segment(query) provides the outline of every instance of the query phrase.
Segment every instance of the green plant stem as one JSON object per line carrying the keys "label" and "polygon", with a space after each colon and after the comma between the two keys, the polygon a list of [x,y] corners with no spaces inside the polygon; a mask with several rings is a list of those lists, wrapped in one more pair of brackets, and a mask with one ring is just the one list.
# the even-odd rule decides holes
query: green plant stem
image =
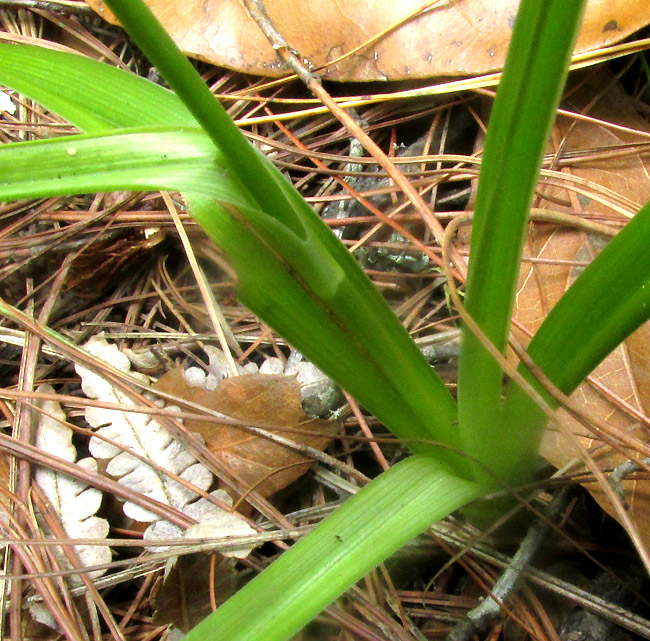
{"label": "green plant stem", "polygon": [[[110,0],[108,4],[220,150],[228,166],[228,177],[249,195],[252,206],[244,210],[220,201],[213,222],[205,206],[192,212],[206,229],[234,228],[223,224],[224,211],[268,248],[268,253],[281,260],[295,282],[308,292],[313,307],[318,307],[322,316],[328,315],[340,334],[347,335],[348,348],[357,351],[357,361],[375,369],[381,384],[377,388],[361,373],[341,364],[338,353],[326,357],[320,340],[308,331],[306,323],[296,332],[296,318],[274,315],[272,326],[306,356],[344,387],[400,437],[410,440],[414,450],[429,452],[447,460],[459,473],[468,472],[468,465],[449,450],[440,450],[422,441],[440,441],[457,450],[456,404],[440,378],[433,372],[381,297],[347,251],[274,166],[246,141],[194,69],[141,0]],[[268,294],[262,302],[254,274],[246,273],[246,262],[256,262],[253,258],[244,256],[227,237],[212,237],[222,247],[228,245],[226,252],[240,274],[251,285],[240,288],[242,301],[264,319],[273,311]]]}
{"label": "green plant stem", "polygon": [[[285,200],[284,219],[278,219],[259,207],[250,192],[242,186],[227,158],[200,129],[181,101],[169,91],[126,72],[78,56],[27,46],[0,44],[0,83],[19,86],[28,96],[99,136],[94,141],[85,136],[0,146],[0,162],[7,168],[0,183],[0,197],[11,198],[32,195],[79,193],[109,189],[174,189],[184,193],[190,212],[222,249],[238,274],[238,290],[242,301],[362,403],[399,437],[407,440],[414,450],[431,452],[468,472],[466,463],[430,441],[442,441],[453,448],[457,434],[455,401],[423,357],[383,299],[347,251],[285,179],[269,163],[268,170],[279,178],[275,189]],[[97,91],[86,93],[80,105],[78,84],[82,81],[97,87]],[[146,125],[150,119],[156,126],[167,119],[169,126],[163,130]]]}
{"label": "green plant stem", "polygon": [[[222,212],[202,196],[191,194],[186,198],[193,215],[211,237],[217,240],[239,275],[238,292],[239,299],[273,327],[279,328],[284,337],[324,371],[331,376],[368,408],[396,435],[406,441],[413,451],[430,454],[446,462],[461,474],[469,474],[467,462],[452,449],[456,434],[454,401],[392,313],[384,314],[384,302],[374,289],[342,279],[339,287],[327,300],[327,306],[312,294],[309,287],[303,287],[302,274],[284,265],[282,255],[242,217]],[[439,438],[441,447],[431,438]]]}
{"label": "green plant stem", "polygon": [[[528,0],[521,3],[504,71],[490,119],[481,169],[474,220],[465,303],[467,310],[496,347],[504,352],[509,331],[527,218],[550,130],[563,86],[585,2],[560,0]],[[501,417],[501,401],[503,374],[500,367],[470,330],[464,328],[459,363],[459,419],[462,448],[510,483],[523,481],[514,473],[521,467],[507,445],[513,436],[503,429]],[[488,483],[485,472],[476,467],[474,473]]]}

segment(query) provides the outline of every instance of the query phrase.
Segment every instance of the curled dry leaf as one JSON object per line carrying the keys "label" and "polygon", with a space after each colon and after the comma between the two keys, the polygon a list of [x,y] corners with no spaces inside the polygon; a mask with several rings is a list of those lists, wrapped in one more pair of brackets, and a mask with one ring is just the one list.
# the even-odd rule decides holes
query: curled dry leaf
{"label": "curled dry leaf", "polygon": [[[95,516],[102,502],[101,491],[79,480],[44,467],[38,467],[35,474],[35,479],[59,518],[66,533],[71,539],[105,539],[109,531],[108,520]],[[36,446],[67,461],[72,462],[86,470],[97,471],[97,462],[91,458],[85,458],[77,461],[77,452],[72,442],[72,430],[65,425],[66,415],[60,404],[52,400],[37,400],[35,404],[41,411],[36,428]],[[74,549],[84,567],[108,563],[111,559],[111,549],[107,546],[95,545],[91,546],[75,545]],[[64,569],[71,569],[71,564],[60,550],[54,549],[59,562]],[[48,385],[41,385],[36,391],[53,395],[54,389]],[[94,578],[101,576],[106,570],[97,570],[88,574]],[[72,583],[82,583],[74,574],[71,578]],[[41,525],[47,532],[47,525],[42,521]]]}
{"label": "curled dry leaf", "polygon": [[[536,331],[548,312],[578,275],[580,268],[570,263],[590,262],[607,239],[573,229],[541,224],[531,224],[524,255],[549,262],[523,263],[514,317],[530,331]],[[573,397],[591,414],[597,416],[611,428],[646,442],[650,437],[649,428],[620,408],[613,399],[621,399],[643,414],[650,412],[650,326],[646,323],[594,371],[591,378],[594,382],[582,384]],[[574,89],[564,106],[580,113],[598,96],[587,115],[650,134],[650,125],[637,114],[632,101],[604,69],[583,73],[574,78]],[[650,163],[647,156],[631,155],[584,162],[564,172],[607,189],[632,201],[630,215],[650,199]],[[615,131],[599,124],[560,117],[553,134],[553,151],[562,140],[564,153],[599,149],[648,140],[630,132]],[[541,205],[552,209],[596,215],[622,221],[627,219],[597,201],[597,196],[546,186],[541,194],[554,200],[542,200]],[[624,482],[625,497],[645,543],[650,545],[650,483],[646,480],[632,480]],[[624,455],[590,436],[582,425],[561,412],[562,420],[591,452],[602,469],[614,468],[636,454],[627,448]],[[548,428],[542,443],[542,455],[560,469],[580,455],[569,440],[555,429]],[[605,510],[616,517],[613,507],[597,484],[589,483],[588,489]],[[571,203],[562,208],[558,202]],[[519,339],[527,341],[520,332]]]}
{"label": "curled dry leaf", "polygon": [[[90,453],[96,458],[108,460],[107,473],[120,479],[121,483],[135,491],[182,510],[188,503],[197,498],[196,493],[172,479],[162,471],[151,466],[131,454],[132,452],[179,476],[203,490],[207,490],[213,481],[212,473],[201,464],[161,426],[147,414],[109,410],[90,406],[85,413],[85,418],[92,427],[97,428],[97,434],[111,440],[114,445],[93,436],[89,444]],[[88,398],[121,404],[126,407],[133,406],[133,401],[100,375],[77,364],[76,369],[82,381],[82,389]],[[101,335],[92,338],[84,347],[88,352],[124,372],[130,372],[130,364],[126,356],[114,345],[109,344]],[[136,521],[153,522],[159,519],[158,515],[130,501],[124,504],[125,514]],[[148,382],[146,378],[139,376],[144,383]]]}
{"label": "curled dry leaf", "polygon": [[[214,477],[208,468],[197,462],[194,456],[148,414],[89,407],[84,414],[90,426],[97,428],[97,434],[111,440],[114,445],[94,436],[90,441],[89,448],[93,456],[107,462],[106,471],[132,490],[148,496],[182,511],[199,522],[213,522],[221,517],[223,510],[191,489],[171,478],[168,473],[174,474],[203,491],[207,491],[213,483]],[[87,397],[120,404],[127,408],[134,402],[100,375],[77,364],[76,369],[82,381],[82,388]],[[163,539],[181,536],[181,529],[163,520],[156,514],[132,502],[126,502],[123,507],[124,513],[136,521],[152,523],[143,535],[148,539]],[[144,383],[148,383],[147,377],[131,372],[129,359],[114,345],[108,343],[103,336],[95,336],[83,347],[94,356],[120,370],[137,377]],[[238,519],[240,527],[235,533],[251,533],[244,520]],[[154,462],[156,467],[145,462]]]}
{"label": "curled dry leaf", "polygon": [[[295,377],[282,374],[248,374],[224,380],[213,390],[189,383],[182,369],[173,369],[156,382],[155,388],[252,426],[262,428],[299,446],[305,445],[321,450],[326,447],[337,428],[336,424],[329,421],[309,419],[301,407],[301,386]],[[290,484],[305,473],[312,463],[309,457],[287,446],[272,441],[230,424],[199,419],[188,419],[185,423],[187,428],[202,435],[208,448],[244,485],[267,497]]]}
{"label": "curled dry leaf", "polygon": [[[466,0],[431,2],[420,0],[319,0],[300,2],[293,0],[264,0],[263,4],[276,28],[305,61],[317,68],[325,67],[323,75],[326,79],[346,81],[392,80],[441,76],[478,74],[500,69],[504,61],[519,0]],[[272,76],[284,75],[287,71],[279,65],[277,56],[255,22],[249,17],[240,0],[146,0],[147,4],[186,54],[222,66],[248,73]],[[590,0],[576,52],[590,51],[622,39],[650,22],[650,3],[636,0]],[[105,19],[115,23],[115,18],[101,0],[86,0]],[[368,45],[340,62],[330,63],[370,41]]]}

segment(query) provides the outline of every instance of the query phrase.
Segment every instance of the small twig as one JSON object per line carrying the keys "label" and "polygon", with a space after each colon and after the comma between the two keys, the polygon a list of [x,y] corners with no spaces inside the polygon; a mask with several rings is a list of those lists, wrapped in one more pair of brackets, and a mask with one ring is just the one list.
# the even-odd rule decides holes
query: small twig
{"label": "small twig", "polygon": [[[524,570],[526,580],[600,616],[644,638],[650,638],[650,621],[608,601],[607,600],[537,568],[529,567]],[[505,555],[492,549],[481,541],[471,543],[471,555],[495,567],[507,568],[511,560]],[[431,529],[434,536],[460,549],[466,549],[469,545],[468,535],[443,522],[434,525]]]}
{"label": "small twig", "polygon": [[354,398],[344,391],[345,398],[355,417],[360,427],[362,432],[369,440],[370,447],[383,471],[389,470],[390,465],[386,459],[378,443],[373,440],[373,435],[364,416],[363,415],[359,406],[354,399]]}
{"label": "small twig", "polygon": [[491,622],[495,620],[501,612],[505,601],[515,591],[517,584],[525,569],[530,563],[547,535],[551,523],[557,519],[565,508],[570,488],[566,487],[561,489],[551,502],[542,518],[536,520],[530,527],[518,550],[488,596],[475,608],[470,611],[451,631],[448,635],[446,641],[469,641],[475,634],[483,632]]}
{"label": "small twig", "polygon": [[[163,564],[170,559],[182,555],[200,552],[219,552],[231,550],[246,545],[257,547],[266,542],[274,542],[287,539],[299,539],[313,529],[315,525],[307,525],[262,532],[255,535],[224,537],[209,539],[182,539],[151,541],[134,541],[134,545],[145,547],[149,545],[162,546],[172,546],[169,550],[149,553],[138,558],[122,558],[105,563],[86,566],[83,572],[97,572],[132,566],[150,566],[154,564]],[[55,577],[72,576],[78,574],[79,569],[71,568],[69,569],[33,571],[18,575],[7,575],[5,580],[30,579],[51,579]],[[45,541],[34,540],[25,542],[26,536],[11,542],[20,550],[29,546],[50,547],[55,544],[70,544],[70,539],[60,539]],[[93,580],[95,588],[102,588],[122,582],[134,577],[115,577],[111,575]],[[72,595],[84,594],[88,591],[87,585],[69,589]],[[88,540],[82,539],[84,545],[88,544]],[[23,600],[19,599],[21,605]]]}

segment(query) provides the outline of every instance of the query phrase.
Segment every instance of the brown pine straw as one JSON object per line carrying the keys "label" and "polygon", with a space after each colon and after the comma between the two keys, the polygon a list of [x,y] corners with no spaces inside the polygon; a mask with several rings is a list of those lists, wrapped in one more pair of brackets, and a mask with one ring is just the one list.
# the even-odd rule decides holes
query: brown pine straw
{"label": "brown pine straw", "polygon": [[[243,0],[247,10],[260,27],[280,58],[289,66],[330,112],[365,149],[403,192],[419,214],[434,237],[441,243],[444,231],[440,222],[403,172],[399,170],[391,160],[365,131],[326,91],[317,77],[311,73],[273,25],[261,1],[257,0]],[[450,251],[459,266],[464,264],[453,246]]]}

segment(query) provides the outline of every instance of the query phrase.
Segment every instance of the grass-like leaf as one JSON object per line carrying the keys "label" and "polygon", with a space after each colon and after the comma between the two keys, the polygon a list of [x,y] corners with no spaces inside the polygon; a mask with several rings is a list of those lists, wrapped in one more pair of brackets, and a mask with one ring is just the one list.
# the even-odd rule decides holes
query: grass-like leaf
{"label": "grass-like leaf", "polygon": [[[0,175],[0,199],[4,200],[117,190],[175,190],[186,189],[244,207],[248,206],[225,173],[218,151],[200,129],[160,128],[150,129],[121,130],[115,134],[81,135],[22,143],[7,144],[0,147],[3,169]],[[215,180],[215,176],[221,176],[221,180]]]}
{"label": "grass-like leaf", "polygon": [[650,204],[646,204],[609,243],[597,257],[582,273],[548,315],[529,346],[529,354],[556,386],[566,394],[571,393],[594,368],[624,339],[650,317],[650,253],[647,248],[650,237]]}
{"label": "grass-like leaf", "polygon": [[[564,394],[571,394],[584,379],[613,349],[650,317],[650,253],[647,248],[650,237],[650,203],[633,218],[584,271],[551,311],[529,345],[528,353],[539,368]],[[503,419],[507,429],[526,430],[532,437],[519,440],[515,446],[522,461],[533,456],[547,418],[519,386],[513,384],[508,392],[504,406]],[[538,387],[552,407],[558,403],[540,388],[531,374],[522,365],[519,370],[532,384]]]}
{"label": "grass-like leaf", "polygon": [[197,122],[178,97],[171,92],[145,79],[80,55],[75,55],[35,46],[0,43],[0,83],[12,88],[48,108],[89,134],[105,133],[119,129],[142,126],[178,126],[199,127]]}
{"label": "grass-like leaf", "polygon": [[481,487],[452,475],[433,458],[415,455],[397,464],[351,498],[312,532],[288,551],[187,636],[188,641],[226,640],[231,641],[283,641],[290,638],[304,625],[352,584],[434,522],[481,495]]}
{"label": "grass-like leaf", "polygon": [[[521,4],[501,82],[490,119],[481,168],[474,220],[465,303],[467,310],[498,349],[504,351],[509,330],[526,223],[546,144],[564,83],[585,1],[532,0]],[[500,367],[469,329],[465,328],[459,366],[459,421],[463,449],[508,480],[515,483],[521,480],[512,476],[513,470],[518,468],[518,461],[503,444],[512,438],[501,427],[500,416],[503,375]],[[489,481],[477,467],[476,474]]]}

